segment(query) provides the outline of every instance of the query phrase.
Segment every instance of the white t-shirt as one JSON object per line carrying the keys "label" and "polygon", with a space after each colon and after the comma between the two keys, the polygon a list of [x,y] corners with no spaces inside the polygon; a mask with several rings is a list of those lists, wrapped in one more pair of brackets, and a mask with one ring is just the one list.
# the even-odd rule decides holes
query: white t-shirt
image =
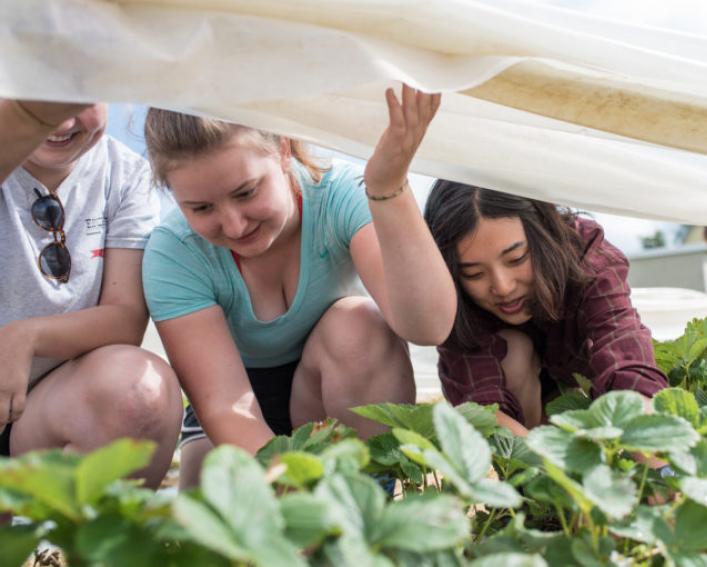
{"label": "white t-shirt", "polygon": [[[66,244],[71,256],[71,271],[68,283],[60,283],[44,276],[38,268],[38,257],[44,247],[54,241],[52,233],[39,227],[31,217],[31,207],[37,198],[34,187],[43,195],[50,194],[46,188],[23,168],[16,169],[0,187],[0,327],[14,320],[76,311],[97,305],[100,295],[103,270],[104,248],[144,249],[150,232],[159,221],[159,197],[150,185],[150,173],[147,161],[116,140],[105,135],[95,146],[79,159],[72,172],[60,185],[57,192],[65,211],[64,229],[66,236]],[[34,358],[30,380],[31,384],[63,361],[44,358]]]}

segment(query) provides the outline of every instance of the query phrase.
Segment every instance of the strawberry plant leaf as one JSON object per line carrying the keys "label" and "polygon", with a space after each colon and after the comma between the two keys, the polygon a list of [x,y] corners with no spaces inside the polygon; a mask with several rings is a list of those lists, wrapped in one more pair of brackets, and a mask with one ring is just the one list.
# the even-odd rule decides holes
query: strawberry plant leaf
{"label": "strawberry plant leaf", "polygon": [[100,497],[109,484],[144,467],[149,463],[156,446],[155,442],[145,441],[139,441],[125,438],[114,442],[109,445],[100,448],[85,456],[77,466],[75,475],[77,501],[82,505],[92,504]]}
{"label": "strawberry plant leaf", "polygon": [[583,478],[584,493],[596,506],[610,518],[619,519],[629,514],[638,502],[638,498],[635,484],[628,478],[624,477],[607,466],[602,464],[595,467],[586,473]]}
{"label": "strawberry plant leaf", "polygon": [[287,466],[286,470],[282,476],[278,478],[278,482],[291,486],[300,487],[305,487],[322,477],[324,473],[324,465],[320,457],[305,452],[297,451],[291,451],[281,455],[281,462]]}
{"label": "strawberry plant leaf", "polygon": [[305,548],[320,544],[325,538],[336,532],[336,527],[329,516],[327,504],[313,495],[305,493],[293,493],[282,496],[279,501],[280,509],[286,524],[285,533],[288,539],[301,548]]}
{"label": "strawberry plant leaf", "polygon": [[575,410],[583,410],[588,409],[591,403],[591,399],[582,392],[576,390],[572,390],[554,399],[546,404],[545,409],[546,415],[550,416],[562,413],[566,411]]}
{"label": "strawberry plant leaf", "polygon": [[439,403],[434,407],[433,416],[435,430],[442,448],[446,456],[454,465],[468,483],[473,483],[485,477],[491,467],[491,452],[488,444],[481,434],[474,429],[464,418],[446,403]]}
{"label": "strawberry plant leaf", "polygon": [[563,469],[572,472],[581,473],[600,464],[601,460],[601,451],[598,445],[590,441],[577,438],[573,434],[556,427],[546,426],[539,426],[530,431],[527,440],[528,447],[537,454]]}
{"label": "strawberry plant leaf", "polygon": [[429,494],[421,496],[412,496],[400,501],[393,502],[385,508],[379,521],[375,526],[371,541],[374,546],[391,550],[404,550],[422,553],[453,548],[461,544],[470,531],[470,523],[459,500],[451,496],[443,495],[431,497]]}
{"label": "strawberry plant leaf", "polygon": [[36,526],[18,526],[2,525],[0,528],[0,545],[2,565],[9,567],[22,567],[40,542],[41,536]]}
{"label": "strawberry plant leaf", "polygon": [[636,417],[625,426],[624,433],[620,439],[620,443],[625,449],[652,452],[686,450],[695,445],[699,441],[699,436],[689,423],[682,418],[668,415],[655,414],[657,415],[643,415]]}
{"label": "strawberry plant leaf", "polygon": [[701,422],[700,409],[694,396],[689,392],[685,390],[677,388],[666,388],[658,393],[653,399],[653,404],[654,410],[658,413],[681,417],[690,423],[695,427],[699,427]]}
{"label": "strawberry plant leaf", "polygon": [[707,479],[703,478],[687,477],[680,480],[680,489],[686,497],[703,506],[707,507]]}
{"label": "strawberry plant leaf", "polygon": [[644,405],[643,398],[637,392],[629,391],[610,391],[597,398],[591,405],[589,409],[590,413],[594,416],[599,425],[622,429],[634,418],[644,413]]}

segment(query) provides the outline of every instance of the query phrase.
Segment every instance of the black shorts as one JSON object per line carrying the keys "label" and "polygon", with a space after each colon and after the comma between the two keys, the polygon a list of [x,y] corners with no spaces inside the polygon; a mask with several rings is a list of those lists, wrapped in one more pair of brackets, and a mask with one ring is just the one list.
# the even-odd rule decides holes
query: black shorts
{"label": "black shorts", "polygon": [[[247,368],[246,371],[266,422],[276,435],[291,435],[292,429],[289,408],[293,377],[300,360],[279,366],[267,368]],[[189,442],[206,436],[191,405],[185,408],[181,432],[180,447]]]}
{"label": "black shorts", "polygon": [[6,457],[10,456],[10,435],[12,424],[7,424],[1,432],[0,430],[0,457]]}

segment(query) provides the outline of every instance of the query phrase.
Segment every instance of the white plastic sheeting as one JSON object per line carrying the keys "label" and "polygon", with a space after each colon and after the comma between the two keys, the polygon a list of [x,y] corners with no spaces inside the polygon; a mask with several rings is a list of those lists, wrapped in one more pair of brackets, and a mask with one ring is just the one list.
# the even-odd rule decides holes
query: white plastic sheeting
{"label": "white plastic sheeting", "polygon": [[[419,153],[413,170],[437,177],[445,177],[588,209],[700,224],[707,222],[707,22],[693,21],[707,13],[678,12],[690,4],[671,2],[672,18],[692,19],[692,33],[607,19],[591,0],[576,3],[576,11],[539,2],[510,0],[126,0],[3,0],[0,6],[0,96],[143,103],[214,116],[306,139],[366,158],[387,120],[383,89],[401,80],[428,91],[445,91],[443,105]],[[644,2],[641,10],[666,10],[664,3]]]}
{"label": "white plastic sheeting", "polygon": [[653,288],[633,288],[631,295],[632,303],[639,313],[642,321],[651,331],[653,337],[659,340],[671,340],[683,335],[686,324],[694,318],[707,318],[707,294],[692,289],[652,287]]}

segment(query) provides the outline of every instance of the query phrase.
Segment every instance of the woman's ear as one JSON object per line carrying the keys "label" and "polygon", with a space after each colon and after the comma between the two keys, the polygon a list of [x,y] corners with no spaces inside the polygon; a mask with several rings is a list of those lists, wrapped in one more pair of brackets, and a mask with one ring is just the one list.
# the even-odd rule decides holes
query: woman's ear
{"label": "woman's ear", "polygon": [[292,156],[292,141],[288,138],[284,136],[280,138],[280,154],[281,166],[284,172],[288,172],[290,169],[290,163]]}

